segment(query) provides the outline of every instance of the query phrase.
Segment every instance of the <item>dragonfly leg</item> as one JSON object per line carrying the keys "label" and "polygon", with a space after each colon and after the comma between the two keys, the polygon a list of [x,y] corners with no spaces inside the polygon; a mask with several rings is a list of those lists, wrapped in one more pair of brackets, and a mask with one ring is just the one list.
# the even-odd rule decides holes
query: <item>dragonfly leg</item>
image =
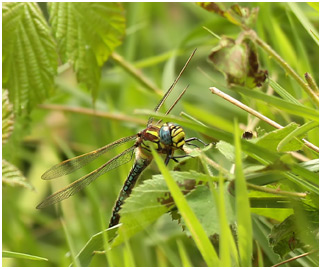
{"label": "dragonfly leg", "polygon": [[207,146],[210,144],[206,143],[200,139],[196,137],[191,137],[193,138],[189,138],[185,140],[186,144],[188,145],[192,145],[196,147],[199,147],[196,145],[188,142],[194,141],[197,141],[201,143],[205,146]]}

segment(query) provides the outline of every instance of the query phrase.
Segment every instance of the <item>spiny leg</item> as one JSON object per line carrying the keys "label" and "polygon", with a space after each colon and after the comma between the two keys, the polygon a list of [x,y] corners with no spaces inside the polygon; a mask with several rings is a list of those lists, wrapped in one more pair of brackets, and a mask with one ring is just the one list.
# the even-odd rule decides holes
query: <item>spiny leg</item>
{"label": "spiny leg", "polygon": [[206,143],[200,139],[196,137],[191,137],[193,138],[189,138],[185,140],[185,143],[188,145],[198,147],[198,146],[192,143],[188,143],[192,141],[197,141],[201,143],[205,146],[208,146],[209,144],[210,143]]}

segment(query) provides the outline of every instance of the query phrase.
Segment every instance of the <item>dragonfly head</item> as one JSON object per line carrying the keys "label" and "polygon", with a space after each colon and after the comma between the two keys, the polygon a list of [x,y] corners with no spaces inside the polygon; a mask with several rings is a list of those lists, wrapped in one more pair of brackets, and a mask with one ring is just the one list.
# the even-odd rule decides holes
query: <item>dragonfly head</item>
{"label": "dragonfly head", "polygon": [[164,144],[164,145],[171,146],[175,148],[182,148],[185,143],[185,133],[182,127],[176,124],[172,123],[166,123],[161,126],[159,133],[160,142]]}

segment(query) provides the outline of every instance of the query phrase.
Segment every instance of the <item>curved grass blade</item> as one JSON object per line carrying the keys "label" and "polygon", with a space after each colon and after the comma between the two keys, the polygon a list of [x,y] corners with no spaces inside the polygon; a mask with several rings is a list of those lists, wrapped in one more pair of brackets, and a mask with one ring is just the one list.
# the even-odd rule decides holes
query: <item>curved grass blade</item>
{"label": "curved grass blade", "polygon": [[219,263],[219,259],[215,250],[201,224],[197,218],[195,214],[191,209],[182,193],[163,162],[160,157],[152,147],[151,151],[155,161],[164,177],[165,180],[171,193],[176,205],[184,219],[188,228],[189,229],[196,244],[207,265],[210,266],[217,266]]}
{"label": "curved grass blade", "polygon": [[133,135],[128,137],[122,138],[91,152],[72,158],[55,165],[44,173],[41,177],[42,179],[47,180],[53,179],[61,176],[69,174],[81,168],[97,158],[103,154],[116,147],[126,142],[133,140],[137,137],[137,135]]}
{"label": "curved grass blade", "polygon": [[88,185],[97,178],[103,174],[119,166],[128,162],[132,159],[134,150],[136,147],[135,145],[119,154],[97,169],[88,174],[72,183],[63,189],[53,194],[48,197],[42,202],[37,206],[37,209],[43,208],[61,201],[68,198],[81,190]]}

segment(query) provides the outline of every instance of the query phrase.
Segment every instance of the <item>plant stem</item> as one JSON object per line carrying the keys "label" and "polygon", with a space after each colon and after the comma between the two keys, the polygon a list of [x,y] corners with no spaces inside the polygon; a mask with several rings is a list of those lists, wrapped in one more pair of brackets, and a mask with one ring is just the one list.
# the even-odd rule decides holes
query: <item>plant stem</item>
{"label": "plant stem", "polygon": [[276,53],[270,46],[257,36],[257,34],[253,31],[255,34],[255,39],[256,43],[260,46],[271,56],[284,68],[287,73],[293,77],[304,90],[311,98],[318,107],[319,105],[319,98],[317,94],[311,89],[309,85],[307,85],[304,81],[290,66],[285,60],[281,58],[281,56]]}
{"label": "plant stem", "polygon": [[127,71],[144,86],[148,89],[151,90],[161,96],[162,94],[162,90],[157,87],[146,77],[144,75],[141,71],[134,66],[128,62],[122,57],[118,54],[114,52],[113,52],[110,57],[117,63]]}
{"label": "plant stem", "polygon": [[280,195],[296,197],[303,198],[304,198],[308,195],[305,193],[301,193],[285,191],[273,189],[256,185],[255,184],[247,183],[247,186],[252,189],[263,192]]}
{"label": "plant stem", "polygon": [[131,117],[126,115],[117,113],[117,114],[105,112],[98,111],[91,109],[80,107],[71,107],[62,105],[46,104],[42,104],[38,105],[38,107],[43,109],[52,110],[56,110],[60,111],[77,113],[87,115],[106,118],[119,121],[133,122],[138,124],[142,124],[142,125],[146,124],[145,120],[140,119],[135,117]]}
{"label": "plant stem", "polygon": [[[217,95],[221,97],[235,105],[246,111],[254,116],[259,118],[274,127],[278,129],[280,129],[284,128],[283,126],[263,115],[257,111],[247,106],[234,98],[214,87],[209,88],[212,93]],[[317,152],[319,152],[319,148],[313,144],[304,139],[302,139],[302,140],[306,146]]]}
{"label": "plant stem", "polygon": [[303,257],[311,254],[317,251],[315,250],[313,251],[307,252],[297,256],[291,258],[281,262],[272,266],[272,267],[276,267],[292,261]]}

